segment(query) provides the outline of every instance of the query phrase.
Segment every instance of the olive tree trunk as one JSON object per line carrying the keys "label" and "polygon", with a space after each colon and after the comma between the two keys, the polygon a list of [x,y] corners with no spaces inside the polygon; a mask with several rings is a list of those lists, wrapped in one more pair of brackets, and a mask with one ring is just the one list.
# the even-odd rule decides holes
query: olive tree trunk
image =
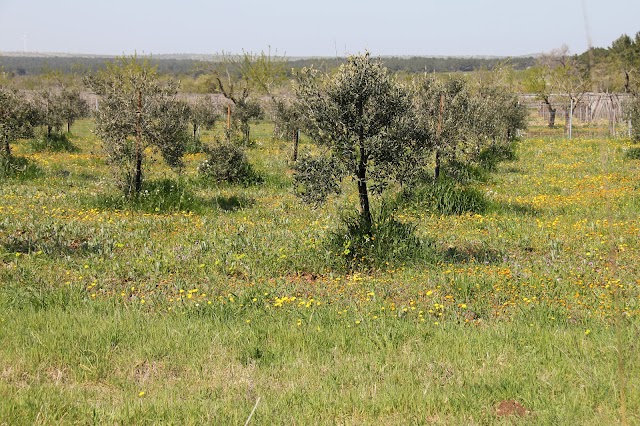
{"label": "olive tree trunk", "polygon": [[136,135],[135,158],[135,170],[134,189],[134,193],[136,196],[140,193],[142,184],[142,131],[141,127],[142,105],[142,93],[140,89],[138,92],[138,107],[137,116]]}

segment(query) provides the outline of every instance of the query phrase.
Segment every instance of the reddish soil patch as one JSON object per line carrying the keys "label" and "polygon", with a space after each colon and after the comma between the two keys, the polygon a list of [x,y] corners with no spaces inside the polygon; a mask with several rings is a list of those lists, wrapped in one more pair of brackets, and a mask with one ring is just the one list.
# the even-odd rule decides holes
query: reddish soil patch
{"label": "reddish soil patch", "polygon": [[519,416],[523,416],[531,412],[515,400],[505,400],[500,402],[496,410],[496,414],[499,416],[509,416],[514,415]]}

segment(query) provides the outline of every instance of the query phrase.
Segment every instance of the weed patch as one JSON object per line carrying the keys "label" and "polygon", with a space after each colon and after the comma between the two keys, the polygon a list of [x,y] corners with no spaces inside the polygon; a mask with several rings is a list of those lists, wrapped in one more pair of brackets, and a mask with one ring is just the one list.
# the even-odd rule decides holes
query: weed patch
{"label": "weed patch", "polygon": [[155,181],[148,181],[144,183],[142,191],[132,199],[119,194],[100,195],[92,200],[87,201],[96,207],[101,208],[119,210],[132,210],[141,211],[149,213],[167,213],[180,212],[184,211],[201,213],[214,206],[210,203],[195,194],[187,182],[179,182],[169,179],[163,179]]}

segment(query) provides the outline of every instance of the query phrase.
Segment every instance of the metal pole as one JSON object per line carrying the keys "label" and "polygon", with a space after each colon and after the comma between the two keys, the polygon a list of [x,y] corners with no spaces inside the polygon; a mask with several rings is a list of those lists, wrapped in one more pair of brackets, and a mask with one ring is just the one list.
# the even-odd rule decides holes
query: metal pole
{"label": "metal pole", "polygon": [[572,137],[572,128],[573,110],[573,100],[571,97],[570,104],[569,125],[569,138],[571,141]]}

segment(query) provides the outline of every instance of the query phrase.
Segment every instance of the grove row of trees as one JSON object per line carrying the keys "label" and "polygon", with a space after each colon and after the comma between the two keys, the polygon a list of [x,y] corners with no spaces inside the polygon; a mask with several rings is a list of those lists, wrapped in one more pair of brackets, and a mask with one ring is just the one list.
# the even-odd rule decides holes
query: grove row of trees
{"label": "grove row of trees", "polygon": [[[289,134],[304,131],[320,148],[320,155],[303,157],[295,164],[295,192],[308,202],[319,203],[341,188],[340,181],[351,176],[358,190],[360,218],[367,232],[373,224],[369,197],[371,192],[378,193],[393,185],[409,188],[427,180],[439,179],[444,175],[460,179],[460,171],[481,160],[485,153],[505,151],[526,124],[526,110],[510,90],[506,73],[499,70],[485,73],[474,84],[460,77],[440,79],[428,74],[407,82],[394,77],[382,64],[367,53],[351,57],[333,73],[323,73],[313,68],[302,69],[293,83],[293,96],[285,98],[276,95],[271,88],[285,75],[280,65],[271,61],[270,55],[255,57],[245,55],[240,64],[242,71],[240,80],[219,72],[213,75],[213,85],[229,100],[239,131],[241,144],[249,139],[249,120],[262,114],[254,93],[268,94],[279,128]],[[115,168],[121,188],[128,197],[137,197],[143,186],[144,155],[147,148],[154,148],[169,166],[179,171],[183,166],[183,158],[191,132],[188,127],[191,122],[194,138],[198,127],[215,122],[216,112],[209,104],[188,105],[177,96],[178,85],[172,81],[161,81],[153,67],[133,57],[124,58],[85,79],[85,84],[102,99],[95,115],[97,135],[102,139],[108,160]],[[65,91],[60,92],[61,102],[51,95],[44,96],[46,108],[38,109],[10,90],[0,89],[0,123],[4,144],[3,156],[8,160],[11,155],[10,142],[27,135],[33,126],[44,122],[53,129],[59,126],[50,116],[58,104],[71,104]],[[216,150],[217,155],[232,155],[234,151]]]}
{"label": "grove row of trees", "polygon": [[46,138],[52,138],[52,132],[60,133],[65,126],[68,133],[73,123],[78,119],[89,115],[89,105],[80,97],[80,92],[76,89],[43,90],[35,93],[31,101],[27,101],[22,93],[0,85],[0,133],[2,140],[2,155],[5,160],[11,156],[11,148],[10,143],[20,138],[32,136],[34,127],[41,126],[46,127]]}

